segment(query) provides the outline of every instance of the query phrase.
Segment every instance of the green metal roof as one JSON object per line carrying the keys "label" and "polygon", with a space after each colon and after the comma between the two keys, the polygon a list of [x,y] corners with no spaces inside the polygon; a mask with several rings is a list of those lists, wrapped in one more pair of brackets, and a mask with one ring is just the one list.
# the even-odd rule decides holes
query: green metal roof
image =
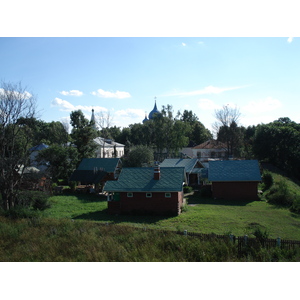
{"label": "green metal roof", "polygon": [[257,160],[227,160],[223,161],[210,161],[209,163],[208,180],[213,182],[217,181],[221,182],[236,181],[261,181],[261,177],[259,165]]}
{"label": "green metal roof", "polygon": [[104,187],[104,191],[115,192],[173,192],[182,191],[183,185],[184,180],[185,182],[185,175],[183,167],[170,167],[172,168],[164,167],[160,167],[160,179],[155,181],[154,176],[154,168],[123,168],[117,181],[108,181]]}
{"label": "green metal roof", "polygon": [[120,160],[119,158],[83,158],[81,162],[77,169],[78,170],[88,170],[92,171],[97,170],[101,170],[109,173],[113,173],[118,165],[118,164]]}
{"label": "green metal roof", "polygon": [[199,159],[196,158],[192,159],[166,159],[159,165],[162,167],[184,167],[186,172],[189,173],[192,171],[196,164],[197,164],[198,160]]}

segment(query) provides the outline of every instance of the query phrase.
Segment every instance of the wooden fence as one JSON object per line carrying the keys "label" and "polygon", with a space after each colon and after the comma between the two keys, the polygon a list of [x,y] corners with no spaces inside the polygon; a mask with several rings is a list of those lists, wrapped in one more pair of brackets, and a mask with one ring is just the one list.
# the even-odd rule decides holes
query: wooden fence
{"label": "wooden fence", "polygon": [[287,240],[279,238],[275,239],[261,238],[249,238],[247,235],[243,236],[226,235],[210,234],[206,234],[190,232],[186,231],[180,232],[176,232],[177,234],[186,235],[199,238],[202,240],[218,240],[229,241],[237,245],[240,253],[245,247],[260,248],[264,248],[268,249],[276,247],[287,250],[292,250],[296,248],[296,247],[300,247],[300,241],[294,240]]}
{"label": "wooden fence", "polygon": [[[250,238],[246,235],[237,237],[231,234],[229,235],[221,235],[212,233],[210,234],[197,233],[193,232],[188,232],[187,230],[181,231],[157,230],[158,229],[140,228],[137,227],[134,229],[139,230],[154,231],[160,234],[166,234],[170,233],[197,238],[204,241],[218,241],[216,240],[232,243],[238,247],[238,252],[241,253],[246,249],[253,248],[264,248],[269,249],[277,247],[281,249],[289,250],[293,250],[300,246],[300,241],[296,240],[289,240],[278,238],[274,239],[262,238]],[[106,226],[111,225],[107,221]]]}

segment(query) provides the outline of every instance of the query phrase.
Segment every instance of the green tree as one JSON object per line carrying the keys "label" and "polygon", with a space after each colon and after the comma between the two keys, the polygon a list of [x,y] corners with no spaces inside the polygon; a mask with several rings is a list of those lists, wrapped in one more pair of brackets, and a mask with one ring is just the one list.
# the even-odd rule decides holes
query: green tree
{"label": "green tree", "polygon": [[29,164],[29,152],[28,150],[32,143],[33,132],[29,126],[24,124],[22,125],[17,122],[21,118],[34,118],[36,113],[36,101],[35,97],[22,87],[21,83],[14,84],[2,82],[0,90],[0,154],[1,158],[0,163],[0,191],[2,198],[2,205],[3,209],[8,210],[14,207],[18,204],[17,191],[22,180],[24,168]]}
{"label": "green tree", "polygon": [[145,164],[150,164],[154,161],[153,151],[152,149],[146,146],[142,145],[138,145],[131,148],[125,160],[124,161],[124,166],[129,167],[141,167]]}
{"label": "green tree", "polygon": [[[253,144],[253,150],[255,154],[260,160],[264,160],[272,163],[292,175],[300,178],[300,130],[299,124],[292,122],[286,122],[289,118],[283,118],[271,123],[258,125],[255,134]],[[283,123],[282,120],[286,120]]]}
{"label": "green tree", "polygon": [[80,162],[84,158],[92,158],[95,154],[96,145],[93,139],[97,137],[97,132],[92,123],[85,118],[81,110],[77,110],[70,113],[70,122],[73,128],[70,135],[74,144],[77,148],[79,160]]}
{"label": "green tree", "polygon": [[58,144],[62,145],[67,143],[69,140],[69,135],[67,130],[61,122],[57,121],[53,121],[49,123],[39,120],[35,118],[26,118],[22,117],[18,119],[17,123],[22,126],[26,126],[31,129],[32,141],[32,146],[34,146],[43,143],[48,144],[46,145]]}
{"label": "green tree", "polygon": [[68,179],[79,161],[78,158],[78,153],[75,147],[69,146],[66,147],[61,145],[53,145],[49,147],[40,151],[37,158],[38,162],[46,162],[49,167],[50,176],[52,177],[53,182],[55,182],[59,179],[63,179],[68,180]]}

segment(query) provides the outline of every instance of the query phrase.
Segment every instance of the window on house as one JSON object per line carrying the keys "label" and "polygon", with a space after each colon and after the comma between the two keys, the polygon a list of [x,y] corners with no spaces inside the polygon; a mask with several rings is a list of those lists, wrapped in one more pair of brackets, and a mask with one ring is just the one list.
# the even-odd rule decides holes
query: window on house
{"label": "window on house", "polygon": [[197,154],[197,158],[201,158],[201,151],[198,151]]}
{"label": "window on house", "polygon": [[132,192],[128,192],[127,195],[128,199],[130,197],[133,197],[133,193]]}
{"label": "window on house", "polygon": [[146,193],[146,197],[148,198],[152,198],[152,193]]}
{"label": "window on house", "polygon": [[171,193],[165,193],[165,198],[170,198],[171,197]]}

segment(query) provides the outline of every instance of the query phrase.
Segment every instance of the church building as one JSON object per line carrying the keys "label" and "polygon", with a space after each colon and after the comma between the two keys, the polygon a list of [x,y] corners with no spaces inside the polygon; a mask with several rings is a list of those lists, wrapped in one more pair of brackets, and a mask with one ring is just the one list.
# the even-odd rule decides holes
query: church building
{"label": "church building", "polygon": [[157,109],[156,100],[156,96],[155,99],[155,104],[153,109],[149,114],[147,119],[147,115],[145,115],[145,119],[141,122],[143,122],[143,124],[148,121],[153,119],[155,115],[159,115],[161,114],[159,110]]}

